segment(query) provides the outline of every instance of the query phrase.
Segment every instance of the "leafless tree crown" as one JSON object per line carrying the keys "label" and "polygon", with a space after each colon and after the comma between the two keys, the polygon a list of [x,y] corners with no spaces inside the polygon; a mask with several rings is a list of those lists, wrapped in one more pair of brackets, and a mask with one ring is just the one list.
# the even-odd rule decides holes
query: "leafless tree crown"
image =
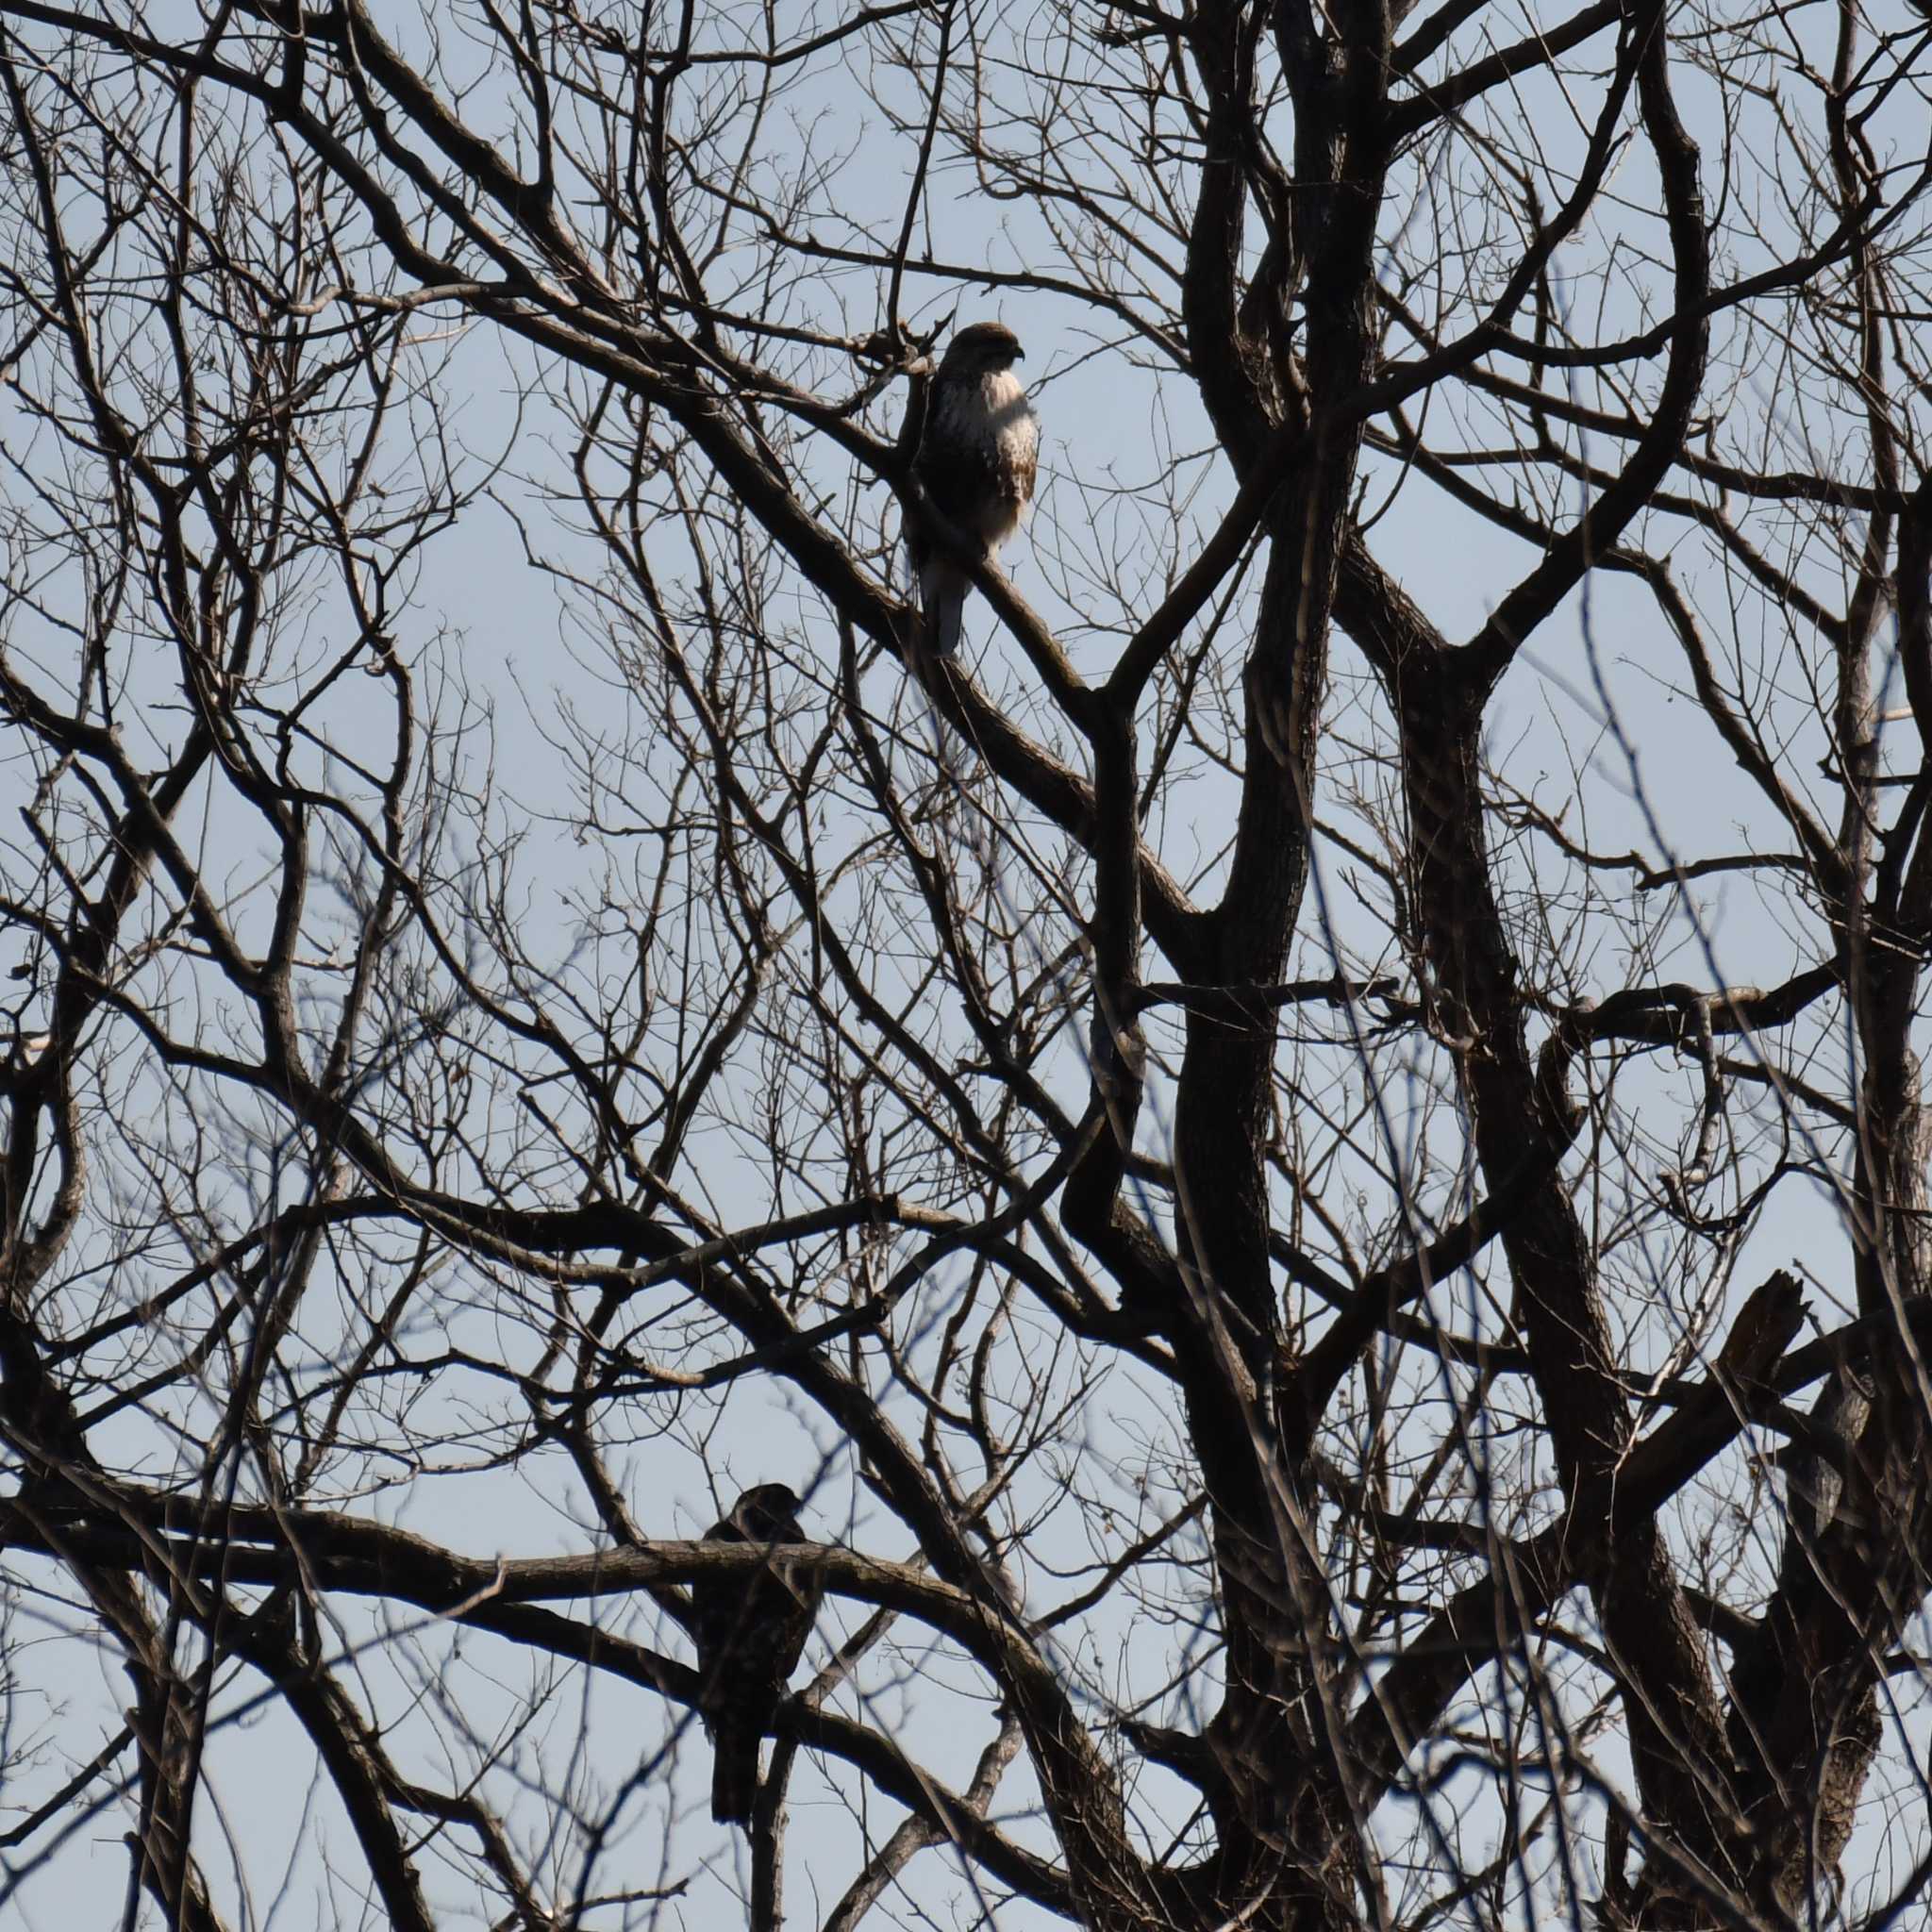
{"label": "leafless tree crown", "polygon": [[[1113,1932],[1924,1927],[1932,1869],[1932,1272],[1923,983],[1932,933],[1932,25],[1900,2],[1115,0],[771,5],[0,2],[0,1923],[174,1927],[1074,1924]],[[936,511],[917,462],[920,402],[951,329],[995,318],[1017,331],[1044,435],[1030,537],[986,563]],[[713,1824],[691,1607],[776,1599],[771,1544],[699,1534],[764,1483],[802,1498],[785,1602],[818,1607],[742,1826]],[[903,559],[906,530],[973,574],[959,656],[924,649]]]}

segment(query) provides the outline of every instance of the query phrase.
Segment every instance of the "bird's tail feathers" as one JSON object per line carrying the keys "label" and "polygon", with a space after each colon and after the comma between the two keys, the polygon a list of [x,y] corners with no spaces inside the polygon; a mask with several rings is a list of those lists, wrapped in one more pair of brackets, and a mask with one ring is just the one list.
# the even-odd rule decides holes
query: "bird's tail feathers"
{"label": "bird's tail feathers", "polygon": [[949,559],[934,558],[927,560],[920,573],[920,589],[927,645],[937,656],[949,657],[958,650],[963,634],[963,610],[970,581]]}
{"label": "bird's tail feathers", "polygon": [[750,1824],[758,1787],[761,1740],[761,1729],[726,1717],[715,1727],[711,1807],[715,1823]]}

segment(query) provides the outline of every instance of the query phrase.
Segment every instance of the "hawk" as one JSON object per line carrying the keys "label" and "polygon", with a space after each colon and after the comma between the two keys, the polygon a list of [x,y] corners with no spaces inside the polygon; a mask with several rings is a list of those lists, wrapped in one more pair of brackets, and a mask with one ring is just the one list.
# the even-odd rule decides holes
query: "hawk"
{"label": "hawk", "polygon": [[[1016,530],[1034,491],[1040,435],[1038,422],[1012,365],[1024,355],[1015,335],[1001,323],[981,321],[956,332],[929,386],[913,471],[934,508],[989,559]],[[963,605],[972,582],[964,566],[916,528],[907,538],[918,579],[925,643],[939,655],[952,655],[960,642]]]}
{"label": "hawk", "polygon": [[[793,1576],[783,1565],[769,1562],[755,1574],[699,1579],[692,1585],[693,1630],[700,1681],[699,1710],[714,1747],[711,1813],[716,1822],[749,1824],[758,1781],[760,1748],[818,1611],[822,1591],[816,1579]],[[797,1521],[799,1499],[783,1484],[766,1484],[745,1491],[726,1516],[706,1532],[705,1541],[753,1542],[773,1553],[778,1546],[808,1542]]]}

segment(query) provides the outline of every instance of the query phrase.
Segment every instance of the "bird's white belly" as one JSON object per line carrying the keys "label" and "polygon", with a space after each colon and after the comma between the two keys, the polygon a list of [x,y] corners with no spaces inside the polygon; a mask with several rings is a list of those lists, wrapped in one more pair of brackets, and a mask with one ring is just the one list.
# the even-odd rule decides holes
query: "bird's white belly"
{"label": "bird's white belly", "polygon": [[990,448],[991,468],[1006,486],[989,493],[979,515],[972,521],[973,531],[991,549],[1003,543],[1018,527],[1027,504],[1022,477],[1029,479],[1037,459],[1039,426],[1021,382],[1008,371],[985,374],[977,383],[945,404],[941,432],[947,441]]}

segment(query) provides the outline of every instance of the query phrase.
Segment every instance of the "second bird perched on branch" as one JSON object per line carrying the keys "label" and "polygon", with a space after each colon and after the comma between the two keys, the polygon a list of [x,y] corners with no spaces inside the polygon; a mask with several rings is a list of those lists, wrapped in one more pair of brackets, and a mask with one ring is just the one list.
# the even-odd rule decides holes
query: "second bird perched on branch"
{"label": "second bird perched on branch", "polygon": [[[971,544],[980,545],[988,560],[1017,529],[1034,491],[1040,435],[1038,422],[1012,365],[1024,355],[1013,331],[997,322],[981,322],[956,332],[931,381],[913,467],[932,507]],[[908,545],[917,573],[924,644],[940,656],[950,655],[958,648],[970,575],[961,561],[916,525],[908,527]]]}
{"label": "second bird perched on branch", "polygon": [[749,1824],[758,1786],[760,1748],[816,1617],[823,1592],[816,1577],[793,1575],[778,1555],[784,1546],[808,1542],[797,1518],[799,1499],[782,1484],[765,1484],[744,1491],[727,1515],[707,1531],[704,1541],[755,1543],[767,1552],[767,1565],[754,1574],[698,1579],[692,1587],[693,1626],[700,1681],[699,1710],[714,1744],[711,1812],[716,1822]]}

